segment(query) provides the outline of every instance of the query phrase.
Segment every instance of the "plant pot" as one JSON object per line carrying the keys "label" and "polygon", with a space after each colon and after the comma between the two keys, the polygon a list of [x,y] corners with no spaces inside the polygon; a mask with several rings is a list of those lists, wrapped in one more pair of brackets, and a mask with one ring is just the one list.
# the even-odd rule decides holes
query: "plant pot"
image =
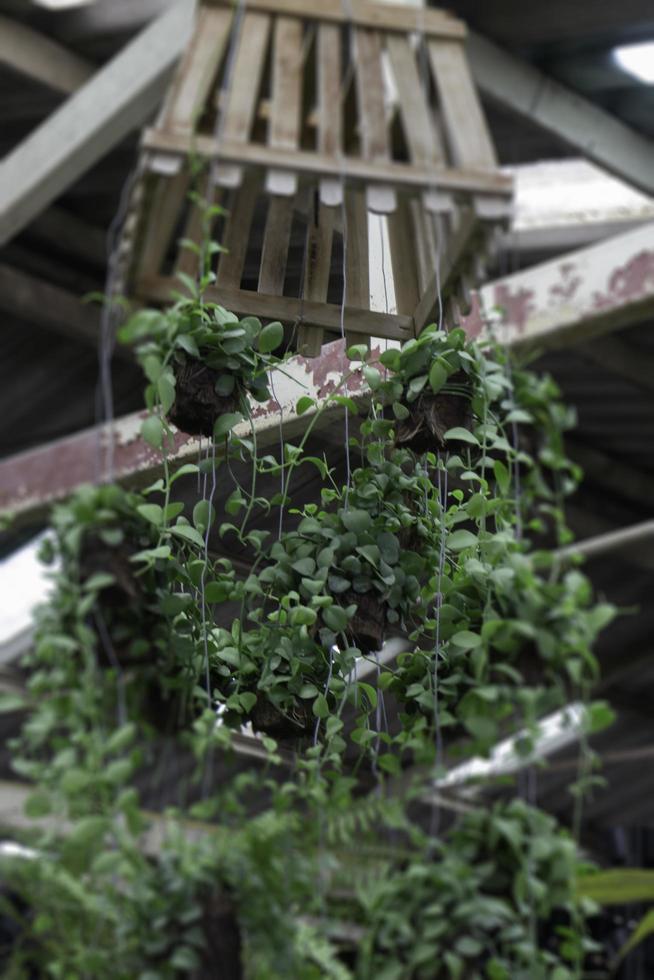
{"label": "plant pot", "polygon": [[313,730],[316,720],[312,710],[312,705],[310,701],[296,700],[290,710],[285,714],[269,701],[260,695],[250,714],[249,719],[254,730],[267,734],[275,738],[296,738],[308,734]]}
{"label": "plant pot", "polygon": [[419,455],[428,452],[437,452],[446,448],[455,448],[457,444],[455,440],[445,442],[444,435],[450,429],[458,427],[470,430],[473,422],[469,381],[464,372],[457,372],[448,381],[465,389],[459,393],[443,391],[433,394],[424,390],[415,401],[404,404],[409,413],[408,417],[397,422],[396,431],[396,445],[407,448]]}
{"label": "plant pot", "polygon": [[354,639],[356,646],[364,653],[371,653],[380,650],[384,641],[387,618],[387,603],[374,592],[359,593],[348,591],[341,596],[343,606],[357,604],[357,609],[348,626],[348,631]]}
{"label": "plant pot", "polygon": [[212,436],[215,422],[220,415],[235,411],[238,407],[238,395],[222,396],[216,393],[215,385],[220,375],[225,373],[211,368],[196,358],[187,357],[175,365],[176,387],[176,395],[175,400],[168,414],[169,419],[177,428],[191,435]]}
{"label": "plant pot", "polygon": [[215,892],[206,904],[204,909],[201,926],[206,942],[206,947],[202,954],[202,965],[193,973],[193,980],[215,980],[216,976],[223,980],[242,980],[243,974],[241,958],[241,935],[234,905],[229,896],[223,892]]}

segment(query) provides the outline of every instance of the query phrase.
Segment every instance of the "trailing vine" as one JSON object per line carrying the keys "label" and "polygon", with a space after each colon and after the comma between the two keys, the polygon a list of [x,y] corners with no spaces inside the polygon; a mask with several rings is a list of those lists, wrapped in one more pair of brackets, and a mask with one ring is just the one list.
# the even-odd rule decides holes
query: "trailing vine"
{"label": "trailing vine", "polygon": [[[588,579],[549,549],[568,539],[561,503],[580,477],[564,453],[563,433],[572,421],[552,380],[509,366],[504,349],[431,325],[418,338],[380,354],[352,347],[350,368],[320,403],[302,394],[295,409],[307,422],[298,445],[286,441],[278,454],[257,444],[256,406],[272,402],[271,371],[285,372],[282,324],[238,317],[203,297],[212,275],[207,272],[166,310],[140,310],[121,330],[121,340],[134,346],[147,379],[142,437],[160,457],[163,476],[139,493],[111,485],[84,489],[55,509],[44,558],[55,563],[53,595],[38,615],[23,733],[15,744],[17,772],[34,783],[26,808],[30,818],[52,821],[29,839],[40,859],[10,859],[5,914],[15,925],[3,975],[112,978],[209,977],[222,956],[236,978],[430,978],[581,977],[587,949],[583,923],[590,906],[577,898],[578,853],[572,839],[546,815],[515,800],[467,814],[441,837],[427,832],[412,812],[445,760],[487,753],[506,734],[520,732],[528,756],[543,716],[585,696],[599,675],[592,645],[615,611],[595,602]],[[138,787],[167,743],[195,760],[191,797],[165,818],[145,813]],[[359,456],[343,484],[331,459],[311,454],[311,436],[325,413],[343,409],[360,420],[348,447]],[[264,768],[214,785],[207,775],[243,735],[257,735]],[[204,459],[175,468],[170,454],[174,427],[210,440]],[[320,479],[318,500],[298,505],[292,497],[299,470]],[[177,491],[192,476],[201,490],[191,507]],[[285,518],[273,534],[259,525],[277,507]],[[385,642],[401,641],[402,653],[381,662]],[[361,398],[348,392],[354,374],[364,378]],[[595,707],[596,724],[610,723],[610,713]],[[226,501],[223,514],[215,506],[217,485]],[[278,493],[261,491],[274,479]]]}

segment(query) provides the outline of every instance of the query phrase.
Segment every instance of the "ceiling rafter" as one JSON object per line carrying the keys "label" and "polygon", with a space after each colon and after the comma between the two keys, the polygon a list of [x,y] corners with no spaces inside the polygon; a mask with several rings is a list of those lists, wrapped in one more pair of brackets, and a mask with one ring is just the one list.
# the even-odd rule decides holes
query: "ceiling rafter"
{"label": "ceiling rafter", "polygon": [[194,5],[192,0],[179,0],[144,30],[69,98],[66,102],[4,159],[0,167],[0,244],[4,244],[29,223],[132,130],[145,122],[160,100],[163,87],[190,34]]}
{"label": "ceiling rafter", "polygon": [[494,101],[545,130],[579,152],[583,156],[647,193],[654,194],[654,144],[598,106],[552,79],[525,61],[517,57],[480,35],[472,33],[468,36],[467,46],[473,75],[482,92]]}
{"label": "ceiling rafter", "polygon": [[72,94],[94,74],[95,67],[92,63],[71,52],[67,48],[17,21],[0,14],[0,64],[7,66],[15,71],[66,95]]}

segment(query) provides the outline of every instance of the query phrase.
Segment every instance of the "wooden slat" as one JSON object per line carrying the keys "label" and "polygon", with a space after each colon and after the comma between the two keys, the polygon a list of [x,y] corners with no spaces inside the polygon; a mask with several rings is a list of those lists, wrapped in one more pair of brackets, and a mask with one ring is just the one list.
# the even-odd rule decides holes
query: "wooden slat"
{"label": "wooden slat", "polygon": [[[314,0],[313,4],[305,0],[248,0],[248,9],[299,16],[338,23],[351,22],[358,26],[398,31],[422,31],[431,36],[463,39],[467,35],[464,23],[443,11],[434,9],[420,9],[365,0],[348,0],[348,4],[340,0]],[[214,5],[230,5],[233,0],[204,0]]]}
{"label": "wooden slat", "polygon": [[[330,275],[335,217],[336,213],[334,209],[321,204],[318,208],[317,219],[311,220],[307,233],[307,244],[304,273],[304,295],[306,300],[326,303],[327,299]],[[321,328],[306,326],[303,321],[298,328],[298,351],[306,356],[313,357],[319,356],[325,333]]]}
{"label": "wooden slat", "polygon": [[[341,69],[340,28],[330,24],[320,24],[318,28],[317,45],[318,142],[318,152],[339,159],[343,151],[343,108],[341,84]],[[320,181],[320,196],[323,204],[331,206],[342,206],[342,182],[332,177]]]}
{"label": "wooden slat", "polygon": [[435,272],[414,313],[415,328],[418,333],[435,317],[439,304],[438,296],[440,287],[441,298],[448,291],[466,259],[466,254],[479,228],[478,220],[473,210],[469,208],[461,212],[458,226],[448,242],[446,249],[439,248],[439,276]]}
{"label": "wooden slat", "polygon": [[281,295],[283,291],[293,214],[293,198],[274,196],[270,200],[266,222],[258,285],[258,292],[274,295]]}
{"label": "wooden slat", "polygon": [[[225,113],[221,120],[220,139],[235,144],[246,143],[250,136],[257,108],[257,104],[270,30],[270,17],[266,14],[247,11],[243,17]],[[224,186],[238,186],[241,180],[241,167],[221,167],[217,176],[218,182]]]}
{"label": "wooden slat", "polygon": [[163,128],[168,128],[182,132],[193,132],[199,115],[206,101],[223,56],[232,25],[232,14],[230,10],[199,7],[194,34],[180,62],[160,116],[159,125]]}
{"label": "wooden slat", "polygon": [[[498,168],[497,159],[488,127],[470,71],[464,47],[461,43],[445,40],[431,40],[428,45],[431,67],[438,91],[441,111],[454,166],[492,170]],[[475,200],[479,216],[494,220],[502,216],[508,217],[508,209],[505,201],[489,201]]]}
{"label": "wooden slat", "polygon": [[[354,189],[347,189],[345,193],[345,217],[343,230],[345,251],[345,300],[346,306],[369,310],[370,300],[368,233],[368,217],[365,191]],[[346,344],[361,341],[361,337],[356,338],[351,335],[354,331],[346,329]]]}
{"label": "wooden slat", "polygon": [[394,286],[398,313],[413,314],[420,298],[417,274],[418,263],[416,254],[415,235],[408,201],[400,198],[394,213],[388,216],[388,230]]}
{"label": "wooden slat", "polygon": [[441,250],[445,247],[445,227],[446,219],[441,215],[433,215],[421,207],[419,199],[414,196],[409,204],[413,237],[415,242],[416,258],[416,266],[419,296],[424,294],[435,272],[439,245]]}
{"label": "wooden slat", "polygon": [[[276,297],[241,289],[217,286],[208,288],[205,293],[206,300],[218,302],[236,313],[255,315],[264,318],[277,318],[286,323],[293,323],[302,315],[305,324],[340,334],[341,305],[304,300],[294,297],[280,296]],[[361,342],[363,337],[371,336],[388,339],[405,340],[413,336],[413,318],[405,315],[388,314],[347,306],[343,314],[346,333]],[[171,279],[160,277],[143,283],[143,295],[153,301],[165,301],[169,299],[171,290],[180,286]]]}
{"label": "wooden slat", "polygon": [[441,108],[454,163],[459,166],[483,169],[498,167],[495,151],[475,87],[470,74],[463,45],[455,42],[430,41],[428,45],[430,60],[440,99]]}
{"label": "wooden slat", "polygon": [[[389,134],[384,101],[384,83],[381,56],[382,51],[381,36],[377,31],[360,28],[355,32],[356,46],[354,53],[359,117],[359,126],[363,160],[374,163],[387,162],[391,159]],[[367,188],[367,206],[374,212],[388,213],[394,210],[396,201],[394,190],[390,187],[382,185]]]}
{"label": "wooden slat", "polygon": [[[301,123],[303,34],[302,23],[298,18],[278,17],[275,24],[273,44],[272,92],[268,133],[268,142],[270,146],[294,151],[299,145]],[[297,176],[295,171],[273,171],[267,175],[266,190],[272,194],[294,195],[297,191]]]}
{"label": "wooden slat", "polygon": [[156,182],[146,217],[146,227],[139,250],[139,262],[135,273],[137,285],[142,278],[147,278],[160,273],[162,263],[167,251],[188,189],[189,178],[185,169],[181,171],[171,178],[160,176],[149,178]]}
{"label": "wooden slat", "polygon": [[217,272],[217,286],[239,288],[243,272],[251,226],[260,185],[259,176],[251,171],[246,171],[242,184],[234,193],[225,230],[223,245],[228,251],[220,257]]}
{"label": "wooden slat", "polygon": [[443,167],[445,163],[445,155],[440,136],[435,129],[431,112],[427,104],[427,94],[424,83],[419,74],[415,56],[408,37],[399,35],[389,35],[386,39],[386,46],[397,89],[399,111],[402,119],[412,162],[422,167],[435,166]]}
{"label": "wooden slat", "polygon": [[437,116],[429,106],[426,81],[421,79],[416,62],[416,57],[408,37],[397,34],[389,34],[386,39],[386,46],[397,89],[399,110],[412,163],[423,168],[434,169],[434,186],[425,196],[425,205],[428,209],[448,213],[453,205],[451,195],[438,191],[436,171],[446,166],[446,156]]}
{"label": "wooden slat", "polygon": [[[239,144],[221,141],[218,145],[212,137],[196,136],[192,140],[152,130],[145,130],[144,145],[149,148],[165,151],[184,158],[193,150],[198,156],[214,158],[231,163],[250,164],[266,168],[295,169],[299,172],[320,176],[342,176],[342,168],[337,161],[327,155],[305,150],[289,151],[256,144]],[[434,172],[400,163],[380,161],[373,163],[355,158],[347,158],[347,181],[377,184],[393,183],[399,187],[428,189],[434,183]],[[497,171],[485,171],[466,168],[447,168],[437,174],[437,182],[440,189],[511,198],[512,193],[512,179]]]}

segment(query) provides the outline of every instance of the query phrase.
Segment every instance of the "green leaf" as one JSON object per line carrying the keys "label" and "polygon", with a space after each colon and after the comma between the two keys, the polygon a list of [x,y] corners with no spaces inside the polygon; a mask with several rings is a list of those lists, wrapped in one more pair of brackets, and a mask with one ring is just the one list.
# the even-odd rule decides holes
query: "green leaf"
{"label": "green leaf", "polygon": [[0,714],[13,712],[23,709],[27,703],[24,697],[16,693],[2,692],[4,693],[0,693]]}
{"label": "green leaf", "polygon": [[141,436],[145,442],[156,449],[161,449],[163,445],[164,433],[163,425],[159,417],[152,415],[143,421],[141,428]]}
{"label": "green leaf", "polygon": [[236,380],[234,375],[230,374],[222,374],[217,379],[214,386],[216,393],[222,397],[228,397],[233,393],[236,385]]}
{"label": "green leaf", "polygon": [[432,365],[429,372],[429,384],[433,392],[435,393],[439,391],[447,381],[448,375],[447,369],[437,359]]}
{"label": "green leaf", "polygon": [[461,649],[469,651],[478,648],[482,641],[480,636],[468,630],[462,630],[452,636],[450,642]]}
{"label": "green leaf", "polygon": [[143,518],[156,526],[161,526],[163,523],[164,514],[163,509],[161,506],[153,504],[142,504],[137,507],[137,511]]}
{"label": "green leaf", "polygon": [[654,870],[635,868],[620,868],[606,870],[580,876],[577,880],[577,891],[580,896],[591,899],[601,905],[620,905],[648,901],[654,901]]}
{"label": "green leaf", "polygon": [[634,948],[654,932],[654,909],[650,909],[640,921],[625,944],[623,945],[618,954],[617,961],[619,962]]}
{"label": "green leaf", "polygon": [[263,353],[269,353],[275,350],[283,342],[284,332],[282,324],[278,321],[274,321],[263,328],[259,335],[258,342],[259,350]]}
{"label": "green leaf", "polygon": [[171,533],[198,546],[203,550],[205,546],[205,542],[203,536],[194,528],[189,525],[179,524],[170,529]]}
{"label": "green leaf", "polygon": [[175,346],[176,346],[182,349],[192,356],[197,358],[201,357],[195,338],[188,334],[180,334],[175,339]]}
{"label": "green leaf", "polygon": [[300,416],[312,408],[316,405],[315,399],[305,395],[299,398],[296,405],[296,412],[298,416]]}
{"label": "green leaf", "polygon": [[231,587],[228,583],[216,580],[216,581],[207,582],[204,589],[205,601],[210,604],[222,602],[229,598],[231,591]]}
{"label": "green leaf", "polygon": [[174,378],[168,374],[162,374],[158,379],[156,383],[162,410],[166,414],[169,412],[175,400],[176,393],[175,389]]}
{"label": "green leaf", "polygon": [[374,391],[380,387],[381,381],[381,375],[378,369],[370,366],[363,366],[363,375],[366,382],[371,390]]}
{"label": "green leaf", "polygon": [[372,523],[372,518],[369,512],[363,510],[351,508],[353,509],[343,510],[340,513],[341,521],[347,530],[358,534],[370,527]]}
{"label": "green leaf", "polygon": [[335,632],[341,632],[347,627],[350,617],[345,609],[339,606],[335,605],[323,609],[321,614],[323,621],[327,627]]}
{"label": "green leaf", "polygon": [[316,564],[314,559],[310,557],[306,557],[295,562],[291,566],[299,575],[309,577],[313,575],[316,568]]}
{"label": "green leaf", "polygon": [[51,812],[52,806],[49,794],[44,790],[36,790],[29,794],[25,800],[23,808],[25,815],[31,819],[38,819],[47,815]]}
{"label": "green leaf", "polygon": [[445,431],[444,438],[447,440],[455,440],[465,442],[479,447],[479,442],[476,436],[468,430],[462,427],[455,427]]}
{"label": "green leaf", "polygon": [[501,494],[506,495],[510,487],[510,475],[508,470],[504,463],[500,460],[495,460],[493,464],[493,471]]}
{"label": "green leaf", "polygon": [[312,709],[314,715],[319,718],[324,719],[330,714],[329,704],[326,698],[323,694],[319,694],[314,701]]}
{"label": "green leaf", "polygon": [[192,971],[197,970],[200,965],[200,959],[196,950],[189,946],[178,946],[175,950],[170,960],[170,965],[177,970],[184,971]]}
{"label": "green leaf", "polygon": [[356,361],[365,361],[370,350],[366,344],[357,344],[347,348],[347,356],[349,360]]}
{"label": "green leaf", "polygon": [[193,509],[192,517],[194,526],[202,533],[206,532],[207,527],[212,525],[215,521],[216,513],[214,507],[206,500],[201,500],[196,503]]}
{"label": "green leaf", "polygon": [[223,413],[215,422],[213,435],[216,440],[226,437],[231,430],[238,424],[244,420],[244,416],[240,412]]}
{"label": "green leaf", "polygon": [[449,534],[447,540],[447,547],[453,551],[458,551],[470,547],[475,547],[477,544],[477,537],[471,532],[467,530],[459,530]]}
{"label": "green leaf", "polygon": [[172,474],[170,478],[170,485],[172,485],[177,479],[186,475],[197,474],[199,470],[198,466],[195,464],[188,463],[183,465]]}
{"label": "green leaf", "polygon": [[143,360],[143,371],[150,382],[155,383],[157,382],[163,370],[163,364],[159,357],[153,354],[149,354]]}
{"label": "green leaf", "polygon": [[616,721],[616,714],[607,701],[595,701],[586,707],[585,712],[585,724],[589,733],[595,734],[611,726]]}

